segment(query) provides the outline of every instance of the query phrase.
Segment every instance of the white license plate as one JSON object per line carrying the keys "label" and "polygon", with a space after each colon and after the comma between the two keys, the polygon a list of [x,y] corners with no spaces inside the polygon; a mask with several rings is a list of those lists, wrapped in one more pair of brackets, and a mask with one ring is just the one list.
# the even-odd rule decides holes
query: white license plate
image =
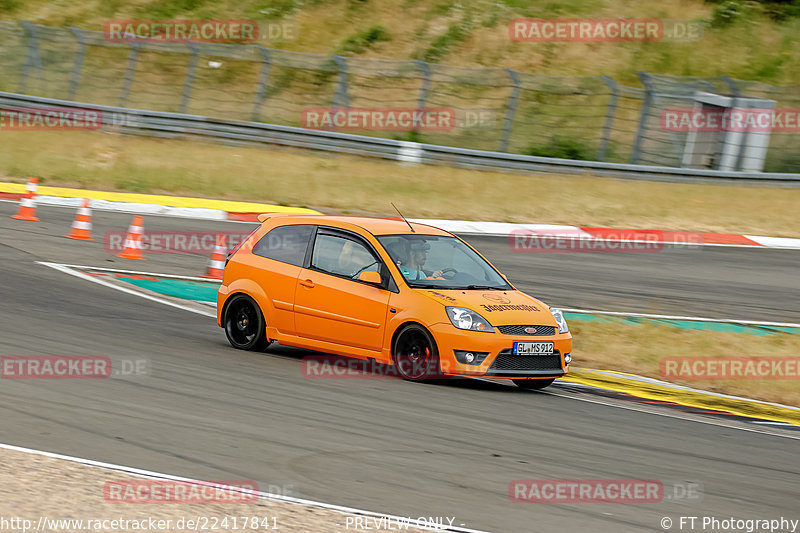
{"label": "white license plate", "polygon": [[552,355],[554,351],[554,343],[550,342],[515,342],[513,346],[513,353],[516,355]]}

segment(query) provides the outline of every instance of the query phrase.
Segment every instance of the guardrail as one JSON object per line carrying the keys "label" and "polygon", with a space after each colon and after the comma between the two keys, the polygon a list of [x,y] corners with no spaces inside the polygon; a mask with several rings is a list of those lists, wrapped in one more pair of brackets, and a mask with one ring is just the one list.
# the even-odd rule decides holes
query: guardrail
{"label": "guardrail", "polygon": [[722,180],[768,184],[800,184],[800,174],[731,172],[549,158],[411,142],[245,121],[228,121],[195,115],[106,106],[5,92],[0,92],[0,108],[78,108],[99,110],[102,114],[103,128],[124,133],[164,137],[198,137],[250,143],[270,144],[380,158],[409,163],[438,164],[472,169],[571,174],[589,174],[634,179],[699,182],[716,182]]}
{"label": "guardrail", "polygon": [[[309,126],[306,113],[309,109],[343,108],[377,111],[374,117],[383,120],[380,109],[446,109],[453,120],[450,128],[404,127],[338,131],[475,150],[621,164],[703,168],[728,171],[794,173],[800,169],[800,129],[796,126],[800,100],[800,87],[771,85],[721,76],[687,77],[638,72],[632,87],[606,76],[551,76],[507,68],[454,66],[416,60],[394,60],[298,52],[248,44],[223,44],[189,41],[171,42],[127,36],[125,40],[112,39],[105,32],[38,25],[24,21],[0,20],[0,91],[111,106],[214,117],[226,121],[252,121],[300,128]],[[772,122],[769,133],[756,127],[753,131],[701,132],[693,121],[703,107],[714,110],[708,120],[713,120],[724,109],[760,108],[782,110],[774,115],[759,112],[750,118]]]}

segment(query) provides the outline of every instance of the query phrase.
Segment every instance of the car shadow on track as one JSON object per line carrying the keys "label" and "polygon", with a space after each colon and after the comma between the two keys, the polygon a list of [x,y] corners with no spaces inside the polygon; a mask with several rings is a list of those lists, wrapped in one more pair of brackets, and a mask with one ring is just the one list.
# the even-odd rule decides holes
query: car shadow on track
{"label": "car shadow on track", "polygon": [[[328,376],[313,376],[317,378],[326,377],[330,379],[388,379],[400,381],[406,381],[398,375],[394,366],[371,361],[367,361],[282,345],[273,342],[263,353],[268,356],[296,360],[301,366],[312,360],[329,364]],[[502,392],[540,392],[523,390],[508,383],[504,383],[481,378],[461,378],[451,377],[426,380],[413,385],[420,386],[426,386],[451,387],[460,389]],[[307,371],[305,366],[302,371]]]}

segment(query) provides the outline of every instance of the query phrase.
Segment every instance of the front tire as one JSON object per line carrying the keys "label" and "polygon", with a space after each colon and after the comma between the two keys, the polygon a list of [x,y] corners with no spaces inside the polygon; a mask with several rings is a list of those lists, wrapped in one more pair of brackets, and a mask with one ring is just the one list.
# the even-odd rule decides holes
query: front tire
{"label": "front tire", "polygon": [[512,381],[520,388],[527,390],[540,390],[545,388],[552,384],[555,380],[555,377],[550,379],[516,379]]}
{"label": "front tire", "polygon": [[256,302],[248,296],[243,294],[237,294],[231,298],[226,307],[223,323],[226,335],[229,342],[234,348],[251,351],[263,351],[270,343],[266,336],[266,324],[262,313]]}
{"label": "front tire", "polygon": [[418,382],[441,377],[439,367],[438,350],[433,338],[425,328],[416,324],[408,324],[398,333],[392,351],[393,361],[399,375],[405,380]]}

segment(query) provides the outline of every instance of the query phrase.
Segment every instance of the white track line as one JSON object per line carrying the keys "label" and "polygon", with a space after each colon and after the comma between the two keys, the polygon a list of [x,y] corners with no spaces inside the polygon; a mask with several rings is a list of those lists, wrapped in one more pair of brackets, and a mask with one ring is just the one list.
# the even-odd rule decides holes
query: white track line
{"label": "white track line", "polygon": [[[41,264],[83,279],[91,281],[134,295],[206,316],[216,318],[216,313],[210,313],[185,306],[144,293],[113,284],[72,269],[83,269],[154,276],[155,277],[168,277],[174,279],[197,280],[207,282],[211,280],[189,276],[169,275],[155,273],[98,267],[41,262],[36,263]],[[800,408],[742,397],[727,395],[699,389],[695,389],[647,377],[610,371],[586,369],[598,373],[636,381],[645,382],[674,389],[700,393],[715,397],[746,401],[788,409],[800,410]],[[566,311],[584,313],[610,314],[617,316],[633,316],[681,319],[688,318],[663,315],[650,315],[597,311],[562,309]],[[791,327],[800,327],[800,325],[773,323],[758,323],[750,321],[749,324],[770,325],[779,325]],[[692,319],[713,322],[725,322],[713,319],[692,317]],[[482,380],[493,382],[484,378],[474,378]],[[571,385],[583,385],[571,383]],[[603,388],[598,386],[593,388]]]}
{"label": "white track line", "polygon": [[796,323],[789,323],[762,321],[758,321],[735,319],[725,319],[701,317],[689,316],[681,316],[637,313],[629,312],[620,312],[567,308],[559,307],[563,311],[582,314],[591,314],[617,316],[623,316],[675,320],[688,320],[708,322],[713,322],[737,324],[747,325],[762,326],[800,328],[800,324]]}
{"label": "white track line", "polygon": [[[778,434],[750,428],[728,424],[717,420],[694,419],[686,416],[672,413],[655,411],[629,405],[624,405],[596,399],[580,398],[573,395],[563,393],[556,390],[546,390],[540,391],[540,393],[594,404],[623,409],[659,416],[691,422],[716,426],[756,433],[762,435],[800,440],[800,436],[791,434]],[[788,424],[784,427],[794,427]],[[571,383],[569,385],[576,385]]]}
{"label": "white track line", "polygon": [[155,277],[193,281],[209,283],[221,284],[221,280],[215,279],[192,276],[155,273],[150,272],[138,271],[101,267],[97,267],[81,265],[54,263],[40,262],[38,263],[50,265],[57,264],[64,267],[86,270],[99,271],[115,273],[138,275],[143,275]]}
{"label": "white track line", "polygon": [[[724,319],[690,316],[650,314],[627,312],[620,312],[560,307],[564,311],[582,314],[590,314],[629,317],[636,317],[656,319],[679,320],[689,320],[707,322],[713,322],[759,326],[800,328],[800,324],[764,321],[757,321],[738,319]],[[220,283],[222,281],[193,276],[165,274],[142,271],[138,271],[81,265],[54,263],[38,261],[37,263],[56,268],[56,265],[70,269],[76,269],[98,271],[136,275],[141,275],[210,283]],[[98,281],[94,278],[88,277],[93,281]]]}
{"label": "white track line", "polygon": [[[688,387],[644,376],[621,372],[593,369],[582,369],[580,370],[599,374],[620,379],[650,384],[669,389],[701,394],[717,398],[751,402],[771,407],[776,407],[789,410],[800,411],[800,407],[793,406],[759,400],[738,396],[730,395]],[[577,385],[592,386],[583,384],[568,382],[572,385]]]}
{"label": "white track line", "polygon": [[204,316],[216,319],[216,313],[209,312],[183,305],[134,290],[126,288],[72,269],[68,265],[38,261],[36,263],[52,268],[76,277],[83,279],[130,294],[163,304],[195,313]]}
{"label": "white track line", "polygon": [[[557,387],[538,392],[544,394],[611,407],[630,410],[646,414],[650,414],[705,424],[740,430],[772,435],[800,440],[800,436],[767,433],[763,431],[757,431],[751,428],[731,425],[718,420],[711,420],[690,418],[683,414],[679,414],[649,410],[641,407],[616,403],[609,400],[582,398],[563,392]],[[769,405],[777,406],[795,410],[800,408],[740,397],[724,395],[698,389],[692,389],[665,382],[660,382],[669,384],[671,388],[682,389],[714,396],[744,400]],[[611,388],[607,388],[597,385],[590,385],[567,381],[560,384],[566,387],[595,390],[614,390]],[[752,423],[777,426],[785,428],[795,428],[793,424],[782,422],[751,419]],[[472,379],[497,385],[500,380],[477,377]],[[645,382],[651,379],[640,376],[629,375],[635,378],[639,378]],[[554,383],[559,386],[559,379]],[[747,419],[744,415],[737,415]],[[603,371],[595,372],[608,373]],[[713,411],[713,408],[706,408]]]}
{"label": "white track line", "polygon": [[[0,449],[4,449],[69,461],[89,466],[113,470],[136,476],[154,479],[161,479],[199,485],[208,485],[207,481],[188,478],[126,466],[96,461],[93,460],[0,443]],[[404,525],[409,518],[320,502],[258,491],[253,491],[245,487],[229,486],[223,486],[229,491],[251,494],[255,493],[259,498],[273,501],[318,508],[339,512],[345,514],[352,514],[380,518],[387,518],[391,521],[401,520]],[[408,523],[410,527],[415,527],[429,531],[448,531],[462,533],[490,533],[485,531],[452,526],[433,527],[420,520],[412,519]]]}

